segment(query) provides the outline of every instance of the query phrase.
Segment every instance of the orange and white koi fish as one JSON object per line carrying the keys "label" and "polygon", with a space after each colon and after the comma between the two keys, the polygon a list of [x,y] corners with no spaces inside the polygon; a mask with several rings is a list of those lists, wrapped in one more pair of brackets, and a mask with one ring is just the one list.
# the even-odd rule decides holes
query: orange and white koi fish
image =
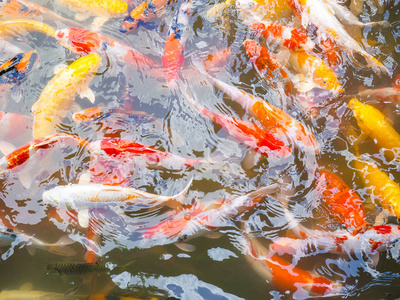
{"label": "orange and white koi fish", "polygon": [[[311,153],[319,153],[320,148],[313,134],[300,122],[293,118],[285,112],[273,106],[261,98],[253,96],[233,86],[227,84],[213,77],[202,71],[199,71],[204,75],[205,75],[210,83],[231,97],[231,99],[239,104],[250,114],[259,120],[265,128],[269,130],[272,133],[284,134],[299,148]],[[201,65],[198,69],[201,70]]]}
{"label": "orange and white koi fish", "polygon": [[358,195],[344,183],[342,179],[333,173],[327,170],[317,170],[316,190],[321,196],[328,209],[330,214],[336,218],[347,227],[352,229],[355,233],[364,228],[368,224],[365,218],[365,213],[362,201]]}
{"label": "orange and white koi fish", "polygon": [[265,198],[274,193],[278,190],[278,184],[272,184],[245,195],[236,198],[236,199],[218,204],[210,207],[197,206],[188,214],[185,210],[183,218],[179,213],[175,218],[160,223],[145,230],[142,235],[144,239],[165,239],[165,242],[174,243],[180,248],[189,251],[193,251],[193,247],[187,246],[182,244],[193,238],[204,235],[220,227],[225,226],[227,221],[253,207]]}
{"label": "orange and white koi fish", "polygon": [[11,19],[13,20],[0,21],[0,36],[3,38],[11,37],[15,36],[15,33],[35,32],[41,32],[51,37],[55,37],[55,30],[50,26],[44,23],[35,20],[23,19]]}
{"label": "orange and white koi fish", "polygon": [[[244,44],[247,53],[252,63],[258,74],[262,79],[266,79],[267,81],[272,83],[273,86],[276,86],[287,95],[291,93],[293,88],[292,83],[288,74],[278,61],[265,47],[261,45],[257,45],[254,41],[250,40],[246,40]],[[276,77],[277,79],[275,82],[273,81]]]}
{"label": "orange and white koi fish", "polygon": [[[4,105],[7,98],[7,94],[11,91],[16,91],[25,78],[29,75],[33,68],[35,64],[39,59],[38,53],[34,50],[26,53],[20,53],[15,56],[0,66],[0,91],[2,99],[0,101],[0,105]],[[20,98],[14,97],[15,102],[19,102]]]}
{"label": "orange and white koi fish", "polygon": [[185,0],[180,7],[173,19],[170,26],[166,40],[164,53],[162,57],[162,64],[166,78],[169,83],[176,81],[179,75],[180,69],[182,68],[184,61],[184,47],[186,42],[187,36],[186,32],[188,28],[189,16],[191,15],[192,5],[191,0]]}
{"label": "orange and white koi fish", "polygon": [[[302,24],[304,28],[309,28],[310,25],[315,26],[318,34],[319,40],[326,40],[327,37],[334,41],[339,48],[348,53],[353,62],[359,66],[366,67],[371,67],[378,75],[389,74],[388,69],[380,62],[365,51],[347,32],[342,25],[337,19],[327,3],[322,0],[287,0],[289,4],[294,10],[301,20]],[[354,60],[354,54],[359,54],[363,56],[367,63],[366,65],[362,65]]]}
{"label": "orange and white koi fish", "polygon": [[42,196],[44,203],[49,205],[65,207],[69,209],[90,208],[96,207],[98,205],[115,203],[116,204],[126,204],[142,206],[157,205],[163,205],[175,207],[184,200],[186,194],[191,184],[192,180],[190,180],[186,187],[178,194],[171,196],[162,196],[131,188],[105,185],[92,183],[88,184],[75,184],[63,186],[58,186],[50,190],[45,191]]}
{"label": "orange and white koi fish", "polygon": [[[76,96],[88,89],[88,85],[102,62],[100,55],[96,53],[79,58],[70,65],[62,70],[55,76],[50,81],[43,90],[38,100],[32,107],[32,113],[34,116],[34,125],[33,134],[34,138],[42,137],[56,133],[56,127],[68,113],[73,102]],[[89,93],[89,97],[94,101],[94,95]]]}
{"label": "orange and white koi fish", "polygon": [[293,51],[290,55],[288,63],[295,71],[302,74],[306,77],[311,74],[313,76],[311,78],[313,83],[322,88],[328,90],[330,90],[336,93],[340,93],[344,91],[334,71],[319,58],[318,57],[308,53],[305,51]]}
{"label": "orange and white koi fish", "polygon": [[92,27],[99,27],[110,18],[115,17],[121,16],[126,13],[128,9],[128,3],[122,0],[56,0],[60,4],[66,6],[73,11],[76,11],[75,20],[79,21],[83,21],[91,16],[97,16],[93,23]]}
{"label": "orange and white koi fish", "polygon": [[349,102],[348,107],[352,110],[355,117],[358,125],[363,133],[367,135],[376,142],[379,147],[387,149],[389,151],[385,151],[385,154],[388,159],[393,159],[396,152],[398,153],[400,150],[400,136],[389,122],[387,121],[385,116],[377,109],[370,105],[362,103],[355,98],[354,98]]}
{"label": "orange and white koi fish", "polygon": [[129,32],[134,30],[140,26],[147,27],[147,22],[158,14],[162,10],[164,9],[167,4],[168,4],[169,0],[150,0],[147,2],[143,2],[133,9],[129,14],[123,21],[120,28],[120,32],[124,33]]}
{"label": "orange and white koi fish", "polygon": [[339,295],[343,293],[343,288],[340,283],[336,283],[323,276],[301,269],[291,264],[276,254],[271,253],[255,238],[247,236],[245,244],[246,254],[246,259],[252,268],[264,279],[283,292],[290,291],[295,299],[300,298],[307,298],[313,296],[318,296]]}
{"label": "orange and white koi fish", "polygon": [[364,184],[368,189],[368,192],[374,196],[377,201],[374,202],[381,206],[389,212],[395,214],[400,219],[400,186],[388,176],[385,172],[381,171],[377,165],[371,161],[367,161],[361,158],[362,157],[358,157],[351,163],[361,176]]}
{"label": "orange and white koi fish", "polygon": [[291,153],[291,149],[281,140],[267,130],[261,128],[255,124],[232,118],[223,114],[214,113],[194,102],[194,100],[188,99],[193,106],[203,115],[214,122],[223,127],[223,129],[240,142],[250,147],[259,153],[268,157],[286,158]]}
{"label": "orange and white koi fish", "polygon": [[[153,70],[158,71],[159,67],[149,58],[135,49],[103,35],[81,28],[66,28],[68,29],[57,30],[55,34],[56,39],[65,47],[72,51],[82,55],[105,51],[109,57],[135,68],[149,72]],[[160,77],[163,75],[153,72],[152,75]]]}
{"label": "orange and white koi fish", "polygon": [[103,138],[102,140],[90,143],[89,146],[90,153],[93,155],[100,155],[117,161],[121,163],[127,163],[133,161],[138,158],[145,161],[148,167],[173,170],[181,170],[181,169],[199,164],[202,160],[196,159],[182,158],[182,157],[166,152],[160,150],[150,146],[131,141],[114,138]]}
{"label": "orange and white koi fish", "polygon": [[14,147],[19,147],[22,145],[27,143],[32,140],[32,133],[33,121],[32,117],[10,112],[4,112],[0,111],[0,149],[3,153],[8,154],[13,151],[3,151],[3,143],[11,143]]}

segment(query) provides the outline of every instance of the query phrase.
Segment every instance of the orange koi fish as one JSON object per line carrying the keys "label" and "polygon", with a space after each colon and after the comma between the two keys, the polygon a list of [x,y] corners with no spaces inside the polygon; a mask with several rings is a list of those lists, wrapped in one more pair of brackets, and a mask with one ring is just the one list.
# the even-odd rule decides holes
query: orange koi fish
{"label": "orange koi fish", "polygon": [[[278,61],[264,46],[258,45],[252,40],[246,40],[244,44],[247,53],[251,61],[259,76],[266,79],[274,85],[278,86],[279,90],[285,91],[285,94],[288,95],[292,92],[292,83],[287,72],[281,66]],[[277,83],[273,82],[273,78],[278,78]]]}
{"label": "orange koi fish", "polygon": [[[66,28],[68,29],[57,30],[54,37],[65,47],[76,53],[83,55],[97,52],[100,53],[104,50],[111,57],[118,61],[121,61],[135,68],[149,72],[153,69],[158,69],[155,63],[149,58],[135,49],[110,38],[88,30],[80,28]],[[151,73],[154,75],[159,75]]]}
{"label": "orange koi fish", "polygon": [[147,27],[146,23],[151,19],[157,15],[160,11],[164,9],[167,4],[168,4],[169,0],[150,0],[147,2],[143,2],[133,9],[129,14],[123,21],[120,28],[120,32],[124,33],[132,31],[136,29],[137,27],[142,26]]}
{"label": "orange koi fish", "polygon": [[336,218],[347,227],[352,229],[357,232],[366,226],[365,214],[362,200],[359,197],[355,192],[346,185],[340,177],[327,170],[319,170],[317,173],[316,189],[321,195],[323,200],[329,209],[329,213]]}
{"label": "orange koi fish", "polygon": [[300,122],[294,119],[285,112],[273,106],[261,98],[253,96],[233,86],[231,86],[211,76],[204,72],[200,71],[205,75],[210,83],[231,97],[231,99],[239,104],[250,114],[255,117],[272,133],[282,133],[289,137],[294,144],[299,148],[312,153],[318,153],[320,150],[318,143],[312,133]]}
{"label": "orange koi fish", "polygon": [[252,268],[265,280],[266,280],[283,292],[289,291],[294,294],[294,298],[297,294],[303,298],[310,296],[317,296],[336,295],[342,293],[342,287],[340,283],[335,283],[327,278],[299,268],[291,264],[276,254],[270,254],[268,250],[258,242],[255,238],[247,237],[246,242],[247,253],[246,259]]}
{"label": "orange koi fish", "polygon": [[232,118],[225,115],[212,112],[191,100],[190,99],[191,104],[201,113],[207,118],[220,125],[223,129],[240,142],[250,147],[259,153],[268,157],[278,157],[282,158],[286,157],[291,153],[291,149],[283,141],[279,139],[273,134],[271,134],[268,130],[262,129],[255,124]]}
{"label": "orange koi fish", "polygon": [[167,37],[165,45],[165,49],[164,53],[162,57],[162,63],[165,75],[169,83],[176,81],[179,75],[180,69],[182,68],[184,61],[184,47],[187,38],[186,33],[191,12],[192,8],[191,0],[185,0],[180,7],[173,19],[170,26]]}

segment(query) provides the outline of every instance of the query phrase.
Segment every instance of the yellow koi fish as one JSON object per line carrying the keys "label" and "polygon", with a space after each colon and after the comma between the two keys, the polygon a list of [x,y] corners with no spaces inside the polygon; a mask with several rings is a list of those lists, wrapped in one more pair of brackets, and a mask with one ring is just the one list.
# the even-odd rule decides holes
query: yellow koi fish
{"label": "yellow koi fish", "polygon": [[390,179],[388,175],[384,172],[379,170],[378,166],[372,162],[367,162],[358,157],[353,163],[353,165],[360,174],[365,186],[370,189],[371,194],[375,195],[379,200],[381,206],[386,209],[393,213],[399,218],[400,216],[400,187],[397,183]]}
{"label": "yellow koi fish", "polygon": [[26,19],[12,19],[14,20],[0,21],[0,37],[14,36],[15,32],[21,32],[22,29],[28,32],[32,32],[36,31],[41,32],[50,36],[53,37],[55,36],[55,30],[50,26],[44,23],[38,21]]}
{"label": "yellow koi fish", "polygon": [[[370,105],[362,103],[355,98],[354,98],[349,102],[348,107],[353,110],[354,117],[356,118],[358,125],[363,133],[367,135],[375,141],[380,148],[385,148],[391,150],[398,148],[400,149],[400,136],[386,119],[383,113],[382,113],[377,109]],[[388,159],[393,159],[393,153],[389,153],[386,150],[385,154]]]}
{"label": "yellow koi fish", "polygon": [[43,90],[38,101],[32,107],[32,114],[34,115],[33,136],[35,139],[56,133],[56,125],[60,123],[62,119],[66,116],[76,96],[85,90],[99,67],[102,62],[100,55],[95,53],[80,58],[64,69],[54,77],[50,81]]}

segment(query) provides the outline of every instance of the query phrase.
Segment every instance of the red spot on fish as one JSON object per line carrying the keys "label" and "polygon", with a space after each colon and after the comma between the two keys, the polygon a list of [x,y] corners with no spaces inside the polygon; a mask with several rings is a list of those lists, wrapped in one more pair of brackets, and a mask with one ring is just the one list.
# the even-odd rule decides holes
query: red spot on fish
{"label": "red spot on fish", "polygon": [[347,236],[344,236],[340,237],[336,237],[335,239],[335,243],[337,247],[337,251],[340,252],[342,252],[342,246],[341,246],[347,239],[348,241],[348,237]]}
{"label": "red spot on fish", "polygon": [[61,39],[62,38],[63,38],[65,34],[63,33],[65,32],[60,31],[57,33],[57,37]]}
{"label": "red spot on fish", "polygon": [[381,225],[377,226],[373,226],[373,228],[376,232],[378,234],[390,234],[392,229],[390,225]]}

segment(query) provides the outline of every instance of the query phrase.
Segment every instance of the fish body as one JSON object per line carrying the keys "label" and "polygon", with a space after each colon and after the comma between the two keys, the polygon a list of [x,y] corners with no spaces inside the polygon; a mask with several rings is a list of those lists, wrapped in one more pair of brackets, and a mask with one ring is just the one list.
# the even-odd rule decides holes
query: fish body
{"label": "fish body", "polygon": [[236,0],[236,7],[241,17],[245,23],[248,23],[255,20],[260,21],[268,20],[277,21],[281,21],[281,20],[292,16],[293,12],[288,5],[285,0],[273,0],[269,1],[263,0]]}
{"label": "fish body", "polygon": [[384,148],[390,150],[384,152],[388,159],[393,159],[393,152],[397,152],[400,151],[400,136],[393,127],[387,120],[383,113],[382,113],[377,109],[370,105],[362,103],[355,98],[354,98],[349,102],[348,106],[353,112],[353,114],[357,121],[357,123],[363,133],[367,135],[376,142],[376,143],[380,148]]}
{"label": "fish body", "polygon": [[184,61],[184,48],[187,38],[187,34],[189,18],[191,14],[192,7],[191,0],[185,0],[182,4],[171,22],[166,40],[164,53],[162,57],[162,64],[167,81],[170,83],[174,81],[178,78],[181,67],[182,68]]}
{"label": "fish body", "polygon": [[160,150],[153,147],[132,141],[114,138],[105,138],[99,141],[90,143],[89,147],[91,154],[99,155],[113,159],[121,163],[128,163],[138,158],[144,160],[149,167],[166,169],[179,170],[184,169],[182,168],[193,166],[201,162],[201,160],[184,158]]}
{"label": "fish body", "polygon": [[366,67],[371,67],[378,75],[387,74],[389,73],[388,69],[377,60],[365,51],[347,32],[342,25],[336,18],[333,11],[329,7],[323,0],[288,0],[288,3],[294,10],[299,17],[304,28],[309,28],[310,24],[316,27],[318,36],[320,40],[326,40],[326,36],[337,44],[339,48],[347,52],[355,63],[353,56],[356,52],[365,58],[367,65],[357,64]]}
{"label": "fish body", "polygon": [[226,65],[228,60],[231,58],[231,54],[229,48],[225,48],[227,49],[222,49],[212,54],[209,54],[205,60],[203,61],[204,67],[207,72],[214,71],[215,71]]}
{"label": "fish body", "polygon": [[150,0],[147,2],[143,2],[133,9],[129,14],[123,21],[119,30],[124,33],[129,32],[134,30],[138,27],[143,25],[158,14],[162,10],[163,10],[169,1],[167,0]]}
{"label": "fish body", "polygon": [[[88,143],[81,138],[73,135],[63,134],[57,134],[55,135],[36,139],[22,146],[4,157],[0,158],[0,174],[5,174],[9,172],[17,172],[24,168],[25,164],[30,160],[37,154],[45,155],[46,151],[53,148],[57,145],[66,146],[84,146]],[[44,149],[45,153],[42,152]]]}
{"label": "fish body", "polygon": [[120,0],[57,0],[58,3],[67,7],[74,11],[76,11],[85,15],[88,17],[93,16],[117,17],[127,12],[128,6],[127,2]]}
{"label": "fish body", "polygon": [[15,36],[16,32],[24,33],[25,32],[41,32],[51,37],[55,37],[55,30],[50,26],[44,23],[35,20],[23,19],[11,19],[13,20],[0,21],[0,36],[3,38],[11,37]]}
{"label": "fish body", "polygon": [[377,196],[378,203],[384,208],[390,212],[395,214],[399,219],[400,215],[400,186],[394,181],[384,172],[380,170],[376,164],[372,162],[367,162],[359,157],[352,162],[352,163],[360,175],[365,185],[376,198]]}
{"label": "fish body", "polygon": [[342,293],[342,287],[340,283],[336,283],[323,276],[302,269],[288,262],[278,255],[271,253],[255,238],[247,237],[245,245],[247,254],[245,255],[246,259],[252,268],[264,279],[283,292],[288,292],[293,293],[294,298],[297,299],[297,295],[302,298],[305,298],[313,296],[322,296],[338,294]]}
{"label": "fish body", "polygon": [[191,183],[191,180],[186,188],[178,194],[171,196],[160,196],[132,188],[128,188],[116,186],[110,186],[99,184],[75,184],[56,187],[43,193],[43,199],[44,203],[54,206],[58,206],[67,207],[68,209],[83,208],[90,208],[99,204],[104,204],[104,203],[145,205],[154,204],[174,205],[183,199]]}
{"label": "fish body", "polygon": [[120,61],[140,70],[145,70],[149,72],[153,69],[158,69],[158,66],[149,58],[135,49],[108,37],[86,29],[78,28],[66,28],[68,29],[57,30],[55,34],[56,39],[65,47],[72,51],[82,55],[105,51],[109,56],[115,60]]}
{"label": "fish body", "polygon": [[330,214],[337,218],[342,223],[347,227],[352,229],[356,232],[367,225],[365,213],[362,201],[358,195],[344,183],[342,179],[333,173],[327,170],[319,170],[317,174],[316,189],[321,195],[324,202],[327,206]]}
{"label": "fish body", "polygon": [[85,90],[102,62],[100,55],[94,53],[80,58],[67,67],[62,70],[50,80],[42,92],[38,100],[32,107],[32,113],[34,117],[33,135],[35,139],[56,133],[56,126],[61,123],[62,119],[66,117],[77,95]]}
{"label": "fish body", "polygon": [[46,268],[48,273],[52,274],[70,276],[80,276],[92,273],[108,272],[110,270],[103,264],[92,263],[84,262],[64,262],[60,263],[54,263],[48,264]]}
{"label": "fish body", "polygon": [[240,142],[254,149],[261,154],[270,157],[277,157],[282,158],[286,157],[291,153],[291,149],[281,140],[267,130],[261,128],[255,124],[232,118],[223,114],[212,112],[196,103],[191,103],[197,108],[199,112],[206,117],[219,125],[229,134],[235,138]]}

